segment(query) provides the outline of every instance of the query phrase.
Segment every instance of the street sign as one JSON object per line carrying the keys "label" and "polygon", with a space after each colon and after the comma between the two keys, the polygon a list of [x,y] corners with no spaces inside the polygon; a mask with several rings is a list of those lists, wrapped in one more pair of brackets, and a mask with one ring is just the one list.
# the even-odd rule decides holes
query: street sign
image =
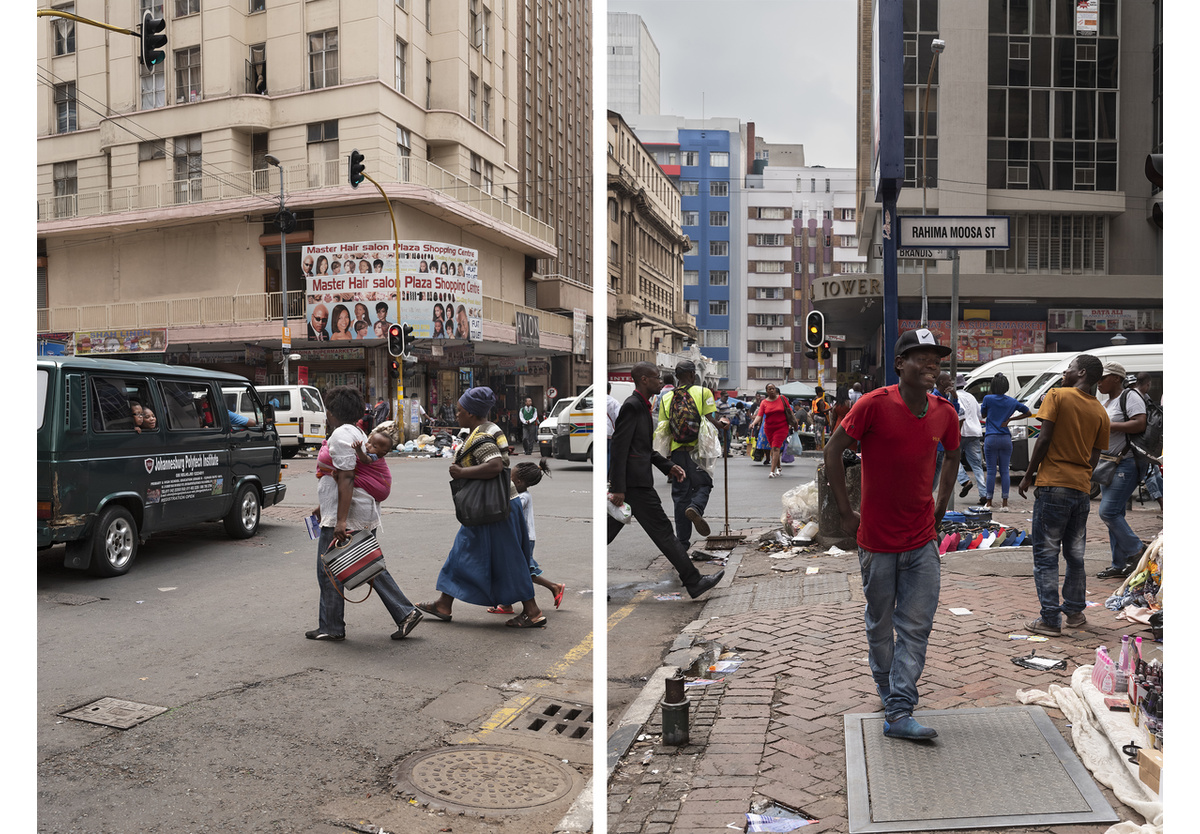
{"label": "street sign", "polygon": [[282,330],[282,350],[290,350],[291,344],[290,328],[285,326]]}
{"label": "street sign", "polygon": [[[902,248],[897,250],[897,259],[930,260],[950,260],[952,256],[951,250],[946,248]],[[883,258],[883,244],[872,244],[872,257],[877,260]]]}
{"label": "street sign", "polygon": [[832,342],[846,342],[846,336],[844,335],[829,334],[825,334],[825,340]]}
{"label": "street sign", "polygon": [[557,399],[558,395],[557,389],[553,387],[550,387],[547,392],[547,396],[551,399]]}
{"label": "street sign", "polygon": [[898,246],[902,248],[941,247],[953,249],[1009,249],[1009,216],[981,216],[973,217],[951,216],[900,215]]}

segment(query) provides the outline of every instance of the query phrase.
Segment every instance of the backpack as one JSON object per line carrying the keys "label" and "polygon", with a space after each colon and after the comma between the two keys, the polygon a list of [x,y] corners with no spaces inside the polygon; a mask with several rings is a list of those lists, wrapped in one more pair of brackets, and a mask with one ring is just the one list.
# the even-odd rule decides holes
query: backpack
{"label": "backpack", "polygon": [[677,387],[674,391],[669,405],[668,426],[671,437],[677,444],[686,445],[695,443],[699,440],[700,426],[700,415],[693,396],[688,389]]}
{"label": "backpack", "polygon": [[[1127,442],[1134,447],[1136,451],[1146,455],[1157,457],[1161,456],[1163,447],[1163,410],[1160,404],[1155,403],[1148,397],[1139,394],[1145,405],[1147,418],[1145,429],[1140,434],[1131,434],[1127,436]],[[1131,389],[1127,389],[1121,393],[1120,405],[1123,413],[1127,419],[1126,402]]]}

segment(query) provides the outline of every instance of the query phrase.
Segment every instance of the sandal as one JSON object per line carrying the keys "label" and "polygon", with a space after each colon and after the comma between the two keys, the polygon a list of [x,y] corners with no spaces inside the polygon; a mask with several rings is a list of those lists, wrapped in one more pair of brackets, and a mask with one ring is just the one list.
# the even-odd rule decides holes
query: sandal
{"label": "sandal", "polygon": [[443,621],[448,622],[452,621],[452,615],[448,614],[444,614],[437,610],[434,603],[417,603],[416,608]]}
{"label": "sandal", "polygon": [[538,628],[546,626],[547,618],[543,615],[535,620],[531,618],[524,612],[510,620],[506,621],[505,625],[509,627],[520,628]]}
{"label": "sandal", "polygon": [[499,605],[487,608],[487,613],[498,614],[506,614],[511,615],[515,613],[511,605]]}
{"label": "sandal", "polygon": [[[554,596],[554,604],[556,609],[559,608],[565,592],[566,588],[565,584],[560,584],[558,592]],[[511,606],[509,610],[511,613]]]}

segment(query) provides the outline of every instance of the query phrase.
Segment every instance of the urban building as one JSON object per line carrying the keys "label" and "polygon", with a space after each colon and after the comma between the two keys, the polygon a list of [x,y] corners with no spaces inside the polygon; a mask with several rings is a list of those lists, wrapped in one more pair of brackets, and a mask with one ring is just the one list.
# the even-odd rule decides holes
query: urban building
{"label": "urban building", "polygon": [[[1161,342],[1163,303],[1161,193],[1146,176],[1147,154],[1162,152],[1162,3],[1157,0],[1116,0],[1091,4],[997,0],[988,4],[913,0],[904,4],[904,185],[896,208],[899,214],[1010,218],[1007,249],[959,249],[959,367],[970,367],[1011,352],[1081,350],[1116,342]],[[871,0],[860,0],[858,39],[858,201],[859,252],[867,256],[868,275],[882,279],[883,216],[871,185],[873,9]],[[816,300],[831,331],[844,333],[880,381],[883,354],[881,310],[882,288],[881,280],[856,283],[852,292]],[[952,260],[899,260],[899,317],[902,330],[921,320],[924,266],[929,327],[949,339],[953,274]],[[935,58],[933,39],[944,40],[944,52]]]}
{"label": "urban building", "polygon": [[660,54],[641,16],[632,13],[608,12],[607,51],[608,109],[619,113],[628,120],[641,114],[657,116],[660,112]]}
{"label": "urban building", "polygon": [[[281,382],[283,361],[318,386],[354,383],[373,399],[397,394],[384,338],[324,344],[308,339],[316,317],[304,249],[358,242],[418,242],[471,256],[481,287],[469,337],[419,343],[403,374],[404,390],[435,413],[473,383],[492,385],[506,410],[525,394],[540,399],[550,387],[573,392],[590,383],[587,311],[591,311],[590,5],[542,0],[441,2],[407,0],[368,9],[320,1],[145,0],[115,5],[81,0],[54,8],[136,31],[145,11],[165,18],[165,60],[143,67],[138,39],[60,18],[38,19],[38,332],[49,349],[73,350],[81,334],[114,348],[112,355],[216,366],[264,382]],[[415,309],[373,280],[369,286],[395,320],[409,320]],[[369,182],[348,182],[348,156],[360,151]],[[295,216],[281,243],[280,203]],[[290,330],[290,348],[284,348],[284,317]]]}
{"label": "urban building", "polygon": [[608,375],[610,379],[629,379],[632,367],[640,362],[653,362],[662,367],[672,367],[686,354],[685,348],[694,345],[697,334],[693,316],[684,312],[684,251],[689,241],[680,228],[680,193],[674,180],[637,137],[619,113],[609,110],[607,116]]}

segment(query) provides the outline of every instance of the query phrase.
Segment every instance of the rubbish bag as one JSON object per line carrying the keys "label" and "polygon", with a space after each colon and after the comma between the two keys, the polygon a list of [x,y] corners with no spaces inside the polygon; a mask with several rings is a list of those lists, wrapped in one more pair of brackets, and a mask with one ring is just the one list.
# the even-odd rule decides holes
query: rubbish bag
{"label": "rubbish bag", "polygon": [[808,522],[816,520],[818,516],[818,497],[817,482],[814,480],[791,489],[784,493],[781,500],[786,514],[797,528]]}

